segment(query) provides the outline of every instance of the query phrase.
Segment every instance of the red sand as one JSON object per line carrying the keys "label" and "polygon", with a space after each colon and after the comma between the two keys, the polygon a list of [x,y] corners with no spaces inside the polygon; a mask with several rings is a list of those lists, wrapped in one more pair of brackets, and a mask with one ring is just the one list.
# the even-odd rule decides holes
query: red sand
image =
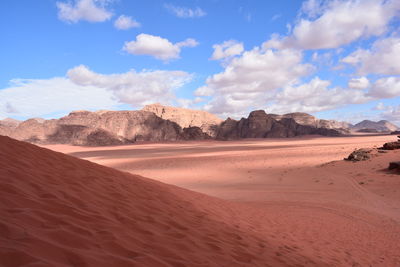
{"label": "red sand", "polygon": [[234,142],[197,142],[166,144],[150,144],[102,148],[87,148],[63,146],[51,146],[51,148],[124,170],[147,175],[163,181],[235,201],[222,200],[108,168],[4,137],[0,137],[0,263],[6,266],[55,266],[210,266],[400,266],[400,176],[384,170],[390,160],[400,159],[400,151],[379,154],[370,161],[355,163],[341,161],[326,163],[344,157],[356,147],[379,145],[395,138],[388,136],[370,137],[293,139],[289,140],[250,140]]}

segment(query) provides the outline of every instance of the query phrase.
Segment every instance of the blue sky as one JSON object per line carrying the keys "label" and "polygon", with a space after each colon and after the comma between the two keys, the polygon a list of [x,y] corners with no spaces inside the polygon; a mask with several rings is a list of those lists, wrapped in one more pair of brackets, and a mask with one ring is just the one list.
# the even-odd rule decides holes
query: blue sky
{"label": "blue sky", "polygon": [[75,109],[140,109],[143,105],[156,102],[177,106],[207,110],[224,118],[228,116],[238,118],[255,109],[265,109],[268,113],[307,112],[322,118],[343,120],[354,122],[364,119],[388,119],[400,124],[400,38],[399,34],[400,4],[397,0],[301,1],[230,1],[226,0],[172,1],[151,0],[147,1],[117,0],[39,0],[0,1],[0,27],[3,42],[0,52],[0,118],[10,117],[20,119],[35,117],[53,118],[65,115]]}

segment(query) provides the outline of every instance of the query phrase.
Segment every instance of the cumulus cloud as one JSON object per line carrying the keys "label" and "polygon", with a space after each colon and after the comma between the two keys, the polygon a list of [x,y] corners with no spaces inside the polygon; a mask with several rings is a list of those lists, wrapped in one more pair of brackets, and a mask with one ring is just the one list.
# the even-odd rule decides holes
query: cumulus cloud
{"label": "cumulus cloud", "polygon": [[103,109],[110,109],[117,105],[118,101],[114,97],[112,92],[102,88],[91,86],[81,86],[76,84],[65,78],[59,77],[48,79],[18,79],[12,80],[9,87],[0,90],[0,117],[18,116],[27,118],[32,117],[40,117],[55,113],[67,113],[73,110],[82,109],[92,110]]}
{"label": "cumulus cloud", "polygon": [[365,77],[362,77],[358,78],[352,78],[348,83],[348,87],[352,89],[360,89],[360,90],[368,88],[370,85],[370,84],[369,80]]}
{"label": "cumulus cloud", "polygon": [[395,123],[398,125],[396,126],[400,126],[400,105],[396,105],[398,106],[387,106],[385,111],[380,114],[380,115],[382,118]]}
{"label": "cumulus cloud", "polygon": [[164,6],[165,8],[176,16],[180,18],[197,18],[205,16],[207,14],[205,11],[198,7],[194,8],[183,7],[177,6],[170,4],[165,4]]}
{"label": "cumulus cloud", "polygon": [[218,60],[228,58],[228,59],[234,57],[232,56],[240,55],[244,50],[243,43],[240,43],[234,40],[228,40],[230,41],[226,41],[221,44],[217,44],[213,45],[214,50],[213,54],[211,58],[213,60]]}
{"label": "cumulus cloud", "polygon": [[87,67],[82,65],[81,65],[69,70],[67,75],[72,82],[81,86],[93,86],[99,88],[106,89],[111,92],[122,103],[130,104],[135,107],[139,107],[156,102],[165,103],[171,103],[175,98],[174,90],[181,87],[185,84],[191,81],[192,76],[186,72],[180,71],[147,71],[137,72],[134,70],[125,73],[117,74],[101,74],[94,72]]}
{"label": "cumulus cloud", "polygon": [[400,9],[400,5],[394,0],[367,0],[363,1],[357,0],[343,1],[345,0],[329,1],[325,1],[309,0],[303,4],[302,12],[308,14],[307,18],[301,18],[294,26],[290,35],[282,38],[275,36],[265,44],[268,47],[287,47],[305,49],[325,49],[336,48],[345,45],[362,38],[381,35],[387,31],[388,25],[398,13]]}
{"label": "cumulus cloud", "polygon": [[322,80],[318,77],[315,77],[308,83],[297,86],[287,86],[274,97],[274,104],[269,108],[272,112],[281,113],[294,112],[298,111],[305,112],[315,112],[332,109],[349,104],[356,104],[365,103],[373,98],[366,96],[364,92],[359,90],[346,89],[338,87],[330,88],[331,82],[326,80]]}
{"label": "cumulus cloud", "polygon": [[107,0],[76,0],[73,2],[70,1],[66,2],[58,2],[56,3],[58,10],[58,15],[59,19],[68,22],[72,23],[76,23],[81,20],[85,20],[91,22],[102,22],[108,20],[112,17],[113,13],[105,8],[108,2]]}
{"label": "cumulus cloud", "polygon": [[225,67],[224,71],[209,77],[206,81],[206,85],[196,90],[195,94],[199,96],[206,96],[214,93],[213,98],[205,107],[208,111],[224,115],[233,114],[246,113],[250,107],[257,108],[264,106],[269,97],[273,96],[275,90],[298,82],[299,78],[308,74],[313,71],[313,67],[309,64],[302,64],[302,53],[296,50],[266,50],[258,48],[253,49],[245,52],[239,57],[233,58]]}
{"label": "cumulus cloud", "polygon": [[375,81],[368,93],[371,96],[378,99],[381,98],[391,98],[400,96],[400,77],[384,77],[386,78],[381,78]]}
{"label": "cumulus cloud", "polygon": [[115,28],[116,28],[120,30],[127,30],[132,28],[136,28],[141,26],[139,22],[136,21],[129,16],[121,15],[115,20],[114,24]]}
{"label": "cumulus cloud", "polygon": [[342,62],[354,65],[357,67],[357,72],[362,75],[371,74],[400,75],[400,38],[396,37],[390,37],[385,39],[379,40],[373,44],[371,49],[359,49],[349,55],[342,60]]}
{"label": "cumulus cloud", "polygon": [[58,116],[66,114],[73,110],[84,109],[89,110],[110,109],[114,109],[122,104],[130,104],[135,108],[139,108],[147,104],[158,102],[166,104],[170,104],[176,100],[175,90],[179,88],[190,81],[192,77],[190,74],[180,71],[144,71],[138,72],[131,70],[125,73],[111,74],[100,74],[91,70],[85,66],[81,65],[70,69],[67,73],[67,77],[57,77],[49,79],[15,79],[11,81],[9,87],[0,90],[0,118],[19,115],[21,118]]}
{"label": "cumulus cloud", "polygon": [[189,38],[184,41],[173,44],[167,39],[160,37],[142,33],[136,36],[136,40],[134,41],[126,42],[123,48],[126,51],[131,54],[140,55],[149,55],[161,60],[167,61],[172,59],[176,59],[180,57],[181,47],[194,47],[198,45],[198,43],[196,40]]}

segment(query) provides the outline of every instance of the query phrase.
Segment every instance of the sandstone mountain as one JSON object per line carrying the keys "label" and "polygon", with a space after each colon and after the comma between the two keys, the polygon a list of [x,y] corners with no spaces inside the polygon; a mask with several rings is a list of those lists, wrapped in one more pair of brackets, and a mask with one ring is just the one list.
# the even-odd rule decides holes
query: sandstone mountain
{"label": "sandstone mountain", "polygon": [[307,113],[297,112],[293,113],[290,113],[282,115],[270,114],[268,114],[274,118],[274,119],[279,120],[283,119],[284,118],[290,118],[296,121],[298,124],[312,126],[318,128],[336,129],[342,133],[349,133],[349,129],[350,129],[352,125],[350,123],[337,121],[335,120],[330,120],[318,119],[315,117]]}
{"label": "sandstone mountain", "polygon": [[381,120],[377,122],[368,120],[364,120],[352,126],[352,130],[357,131],[365,132],[367,129],[370,133],[374,130],[378,132],[390,132],[395,131],[399,129],[399,127],[390,122],[386,120]]}
{"label": "sandstone mountain", "polygon": [[162,106],[158,104],[149,105],[138,111],[106,111],[102,110],[94,112],[84,111],[75,111],[66,116],[59,119],[46,120],[35,118],[21,122],[12,120],[0,121],[0,135],[6,135],[19,140],[44,144],[53,143],[94,146],[129,144],[138,141],[152,141],[156,142],[163,141],[219,139],[220,140],[247,138],[281,138],[313,134],[329,136],[336,136],[346,132],[346,124],[333,121],[320,120],[306,113],[292,113],[283,115],[267,114],[261,110],[251,112],[248,118],[244,118],[240,120],[228,119],[224,121],[209,113],[202,111]]}
{"label": "sandstone mountain", "polygon": [[320,128],[308,125],[303,125],[298,123],[292,118],[280,118],[280,120],[276,120],[273,115],[266,114],[264,110],[258,110],[250,113],[247,119],[243,118],[239,121],[229,118],[220,125],[216,138],[222,140],[226,140],[244,138],[271,138],[292,137],[302,135],[309,135],[314,134],[330,136],[336,136],[341,135],[339,131],[334,129]]}
{"label": "sandstone mountain", "polygon": [[146,105],[142,110],[152,112],[161,118],[172,121],[176,123],[183,128],[192,127],[198,127],[204,132],[213,137],[216,135],[217,130],[218,126],[223,120],[212,114],[204,111],[173,107],[165,106],[157,103],[157,104]]}
{"label": "sandstone mountain", "polygon": [[191,139],[194,140],[210,138],[199,129],[190,127],[183,129],[177,124],[171,121],[162,119],[151,112],[143,111],[99,111],[95,112],[83,111],[73,111],[69,115],[59,119],[45,120],[30,119],[23,122],[11,129],[10,127],[4,129],[0,128],[0,135],[6,135],[16,139],[37,143],[55,143],[79,145],[99,146],[106,145],[117,145],[131,143],[137,141],[171,141]]}

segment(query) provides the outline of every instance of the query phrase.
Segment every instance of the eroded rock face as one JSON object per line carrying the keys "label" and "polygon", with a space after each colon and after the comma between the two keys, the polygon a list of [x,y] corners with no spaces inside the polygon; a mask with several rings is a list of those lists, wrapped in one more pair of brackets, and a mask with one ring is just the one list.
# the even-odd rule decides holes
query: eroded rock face
{"label": "eroded rock face", "polygon": [[218,132],[216,138],[222,140],[227,140],[243,138],[281,138],[315,134],[330,136],[337,136],[341,134],[338,131],[333,129],[318,128],[311,126],[298,124],[293,118],[282,118],[278,121],[272,116],[267,114],[262,110],[258,110],[250,113],[248,118],[243,118],[239,121],[234,120],[229,118],[221,124]]}
{"label": "eroded rock face", "polygon": [[297,123],[301,125],[310,126],[317,128],[335,129],[343,134],[345,134],[349,133],[349,130],[352,125],[350,123],[337,121],[335,120],[330,120],[318,119],[315,117],[307,113],[299,112],[293,112],[295,113],[290,113],[282,115],[270,114],[273,118],[279,121],[283,119],[292,119]]}
{"label": "eroded rock face", "polygon": [[97,146],[106,145],[115,145],[131,143],[137,141],[172,141],[181,139],[182,130],[180,126],[173,122],[160,118],[151,112],[141,111],[103,111],[97,112],[81,111],[77,111],[57,120],[46,120],[42,122],[32,119],[20,123],[8,136],[20,140],[37,143],[54,143]]}
{"label": "eroded rock face", "polygon": [[150,104],[152,105],[147,105],[141,110],[145,111],[152,112],[161,118],[172,121],[176,123],[183,128],[194,127],[198,127],[204,132],[211,136],[215,136],[219,125],[223,120],[214,115],[205,111],[165,106],[158,104]]}

